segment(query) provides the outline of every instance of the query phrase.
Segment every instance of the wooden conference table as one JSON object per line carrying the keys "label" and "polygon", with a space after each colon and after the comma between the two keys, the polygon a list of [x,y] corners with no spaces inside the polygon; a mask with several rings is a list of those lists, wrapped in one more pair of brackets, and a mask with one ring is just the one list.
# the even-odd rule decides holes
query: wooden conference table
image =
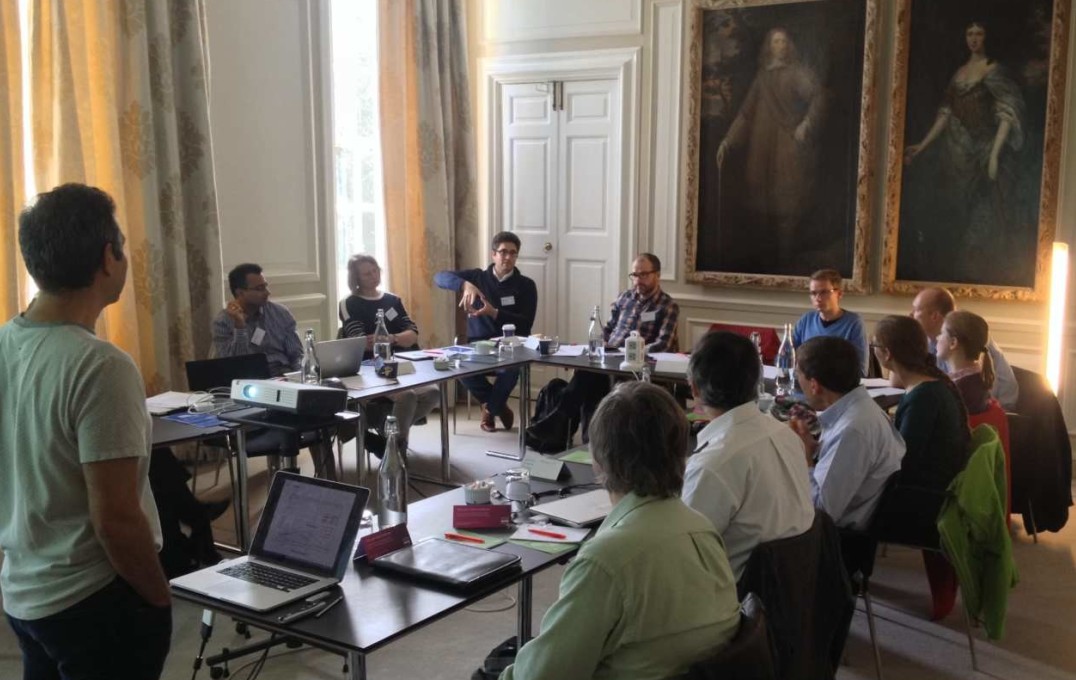
{"label": "wooden conference table", "polygon": [[[309,617],[289,624],[278,623],[277,617],[288,608],[262,613],[178,589],[171,590],[176,598],[226,615],[264,630],[293,638],[315,647],[347,657],[350,678],[361,680],[366,678],[366,656],[396,640],[511,585],[518,585],[517,636],[524,641],[532,638],[532,576],[573,556],[577,549],[551,554],[507,542],[491,549],[521,557],[521,570],[489,583],[472,592],[460,593],[393,575],[384,575],[361,563],[351,564],[339,587],[345,599],[320,618]],[[452,506],[464,503],[464,489],[457,488],[409,505],[408,529],[414,541],[441,535],[452,526]],[[532,492],[594,484],[593,471],[589,465],[566,463],[570,473],[568,479],[553,484],[532,479]],[[510,535],[514,530],[481,530],[482,535]],[[568,493],[581,493],[591,489],[572,489]],[[476,653],[476,666],[482,661]]]}

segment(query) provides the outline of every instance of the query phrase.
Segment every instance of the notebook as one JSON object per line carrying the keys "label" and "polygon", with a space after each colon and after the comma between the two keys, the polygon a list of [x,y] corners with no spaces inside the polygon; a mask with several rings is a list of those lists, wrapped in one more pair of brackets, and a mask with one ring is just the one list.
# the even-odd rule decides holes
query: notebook
{"label": "notebook", "polygon": [[429,538],[410,546],[376,558],[370,564],[375,568],[391,571],[457,589],[473,588],[520,568],[520,556],[460,544],[436,538]]}
{"label": "notebook", "polygon": [[599,489],[586,493],[573,495],[563,499],[537,505],[531,508],[532,513],[543,515],[554,521],[560,522],[571,526],[587,526],[599,523],[608,515],[612,508],[611,500],[607,491],[603,489]]}
{"label": "notebook", "polygon": [[172,586],[262,612],[308,596],[338,583],[344,576],[369,494],[369,489],[277,471],[274,477],[266,505],[256,531],[249,555],[230,560],[171,580]]}

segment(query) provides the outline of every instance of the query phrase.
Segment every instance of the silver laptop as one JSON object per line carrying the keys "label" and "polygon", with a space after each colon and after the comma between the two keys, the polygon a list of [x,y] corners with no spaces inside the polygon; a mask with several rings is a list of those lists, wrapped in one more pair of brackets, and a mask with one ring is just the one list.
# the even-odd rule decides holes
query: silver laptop
{"label": "silver laptop", "polygon": [[358,375],[366,345],[366,336],[316,342],[316,351],[323,378],[336,378],[353,376]]}
{"label": "silver laptop", "polygon": [[278,471],[273,479],[266,505],[256,531],[249,555],[230,560],[171,580],[172,586],[260,611],[265,611],[303,598],[340,582],[346,571],[369,494],[369,489]]}

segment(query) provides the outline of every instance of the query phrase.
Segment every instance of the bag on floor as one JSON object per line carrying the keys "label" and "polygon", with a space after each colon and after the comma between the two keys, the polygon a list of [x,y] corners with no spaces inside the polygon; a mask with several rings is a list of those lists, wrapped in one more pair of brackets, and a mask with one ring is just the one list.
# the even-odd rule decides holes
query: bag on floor
{"label": "bag on floor", "polygon": [[569,384],[561,378],[554,378],[540,390],[536,402],[535,412],[530,424],[525,431],[525,442],[527,446],[541,453],[554,453],[567,450],[579,425],[579,413],[570,413],[562,397]]}
{"label": "bag on floor", "polygon": [[472,680],[496,680],[507,667],[513,664],[518,650],[517,637],[513,636],[491,650],[487,656],[481,668],[475,670],[472,676]]}

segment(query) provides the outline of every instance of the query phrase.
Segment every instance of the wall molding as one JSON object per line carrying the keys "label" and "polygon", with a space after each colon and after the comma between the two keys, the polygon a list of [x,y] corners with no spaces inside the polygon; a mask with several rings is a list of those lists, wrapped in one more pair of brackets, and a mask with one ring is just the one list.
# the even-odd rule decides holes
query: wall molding
{"label": "wall molding", "polygon": [[677,280],[681,255],[678,245],[681,186],[680,181],[680,141],[683,32],[683,6],[681,0],[655,0],[651,6],[650,118],[649,168],[647,224],[649,248],[663,259],[662,280]]}
{"label": "wall molding", "polygon": [[[543,0],[539,3],[532,0],[484,0],[483,5],[483,40],[488,43],[503,43],[538,40],[620,35],[638,35],[642,33],[642,0],[585,0],[585,7],[577,0]],[[544,10],[540,16],[524,16],[511,23],[496,21],[499,16],[510,13],[512,7],[532,9],[540,7]],[[579,21],[580,9],[594,15],[594,21]]]}

